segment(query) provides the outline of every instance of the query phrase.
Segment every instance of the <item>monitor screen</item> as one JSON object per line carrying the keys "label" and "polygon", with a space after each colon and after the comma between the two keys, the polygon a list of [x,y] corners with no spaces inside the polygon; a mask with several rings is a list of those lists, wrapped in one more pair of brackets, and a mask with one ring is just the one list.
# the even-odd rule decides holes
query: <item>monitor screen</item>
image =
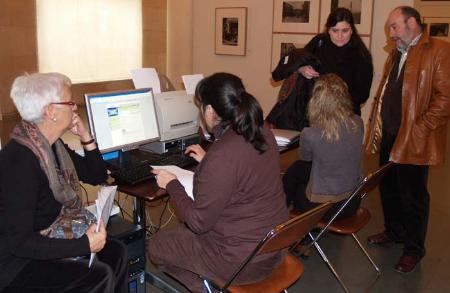
{"label": "monitor screen", "polygon": [[158,140],[160,136],[157,121],[153,94],[150,88],[144,89],[137,89],[85,94],[85,98],[90,129],[92,134],[96,139],[99,149],[103,154],[117,150],[125,151],[136,148],[143,144]]}

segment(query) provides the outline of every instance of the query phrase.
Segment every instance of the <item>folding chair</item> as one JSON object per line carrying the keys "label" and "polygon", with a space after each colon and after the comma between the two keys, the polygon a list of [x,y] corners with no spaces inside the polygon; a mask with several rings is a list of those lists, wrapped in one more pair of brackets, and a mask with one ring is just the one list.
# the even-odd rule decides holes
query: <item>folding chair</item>
{"label": "folding chair", "polygon": [[324,232],[328,230],[335,233],[343,235],[351,235],[361,250],[365,255],[373,266],[377,273],[377,280],[381,273],[381,272],[368,253],[361,244],[356,235],[370,220],[370,212],[361,206],[353,216],[337,220],[335,220],[341,212],[348,204],[353,199],[358,196],[362,199],[372,190],[378,185],[381,179],[386,173],[393,163],[389,162],[373,172],[368,174],[358,185],[347,200],[342,204],[338,210],[328,222],[321,220],[317,226],[321,229],[315,238],[309,232],[308,235],[313,241],[308,247],[314,246],[342,287],[346,292],[350,292],[348,288],[342,280],[337,272],[317,242]]}
{"label": "folding chair", "polygon": [[303,273],[303,265],[298,259],[289,252],[285,256],[281,263],[268,277],[261,281],[249,284],[234,284],[233,282],[238,275],[255,256],[262,254],[281,250],[296,245],[300,239],[308,233],[311,229],[315,227],[320,220],[330,207],[331,203],[325,203],[308,212],[291,219],[277,226],[267,233],[267,234],[258,244],[255,248],[228,280],[210,280],[200,275],[206,292],[212,292],[212,287],[221,292],[244,293],[278,293],[284,291],[300,278]]}

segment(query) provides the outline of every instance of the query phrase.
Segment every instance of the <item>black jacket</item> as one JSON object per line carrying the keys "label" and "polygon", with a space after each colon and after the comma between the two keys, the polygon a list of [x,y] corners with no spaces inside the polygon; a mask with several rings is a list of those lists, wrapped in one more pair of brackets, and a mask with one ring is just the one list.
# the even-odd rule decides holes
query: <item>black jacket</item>
{"label": "black jacket", "polygon": [[[53,239],[42,236],[39,231],[49,226],[59,214],[62,205],[55,200],[53,193],[50,188],[48,179],[41,167],[38,159],[31,150],[12,139],[0,153],[0,291],[11,282],[30,259],[41,260],[59,259],[84,255],[90,252],[88,239],[86,235],[78,239]],[[80,180],[92,184],[99,184],[105,181],[107,177],[105,165],[98,150],[85,151],[85,157],[80,156],[66,146],[71,157]]]}
{"label": "black jacket", "polygon": [[[362,53],[363,51],[353,39],[346,45],[342,47],[338,47],[334,45],[327,34],[319,34],[312,39],[304,48],[291,51],[286,63],[284,57],[280,60],[276,68],[272,73],[272,78],[276,81],[285,80],[295,73],[300,66],[309,65],[321,74],[334,73],[338,75],[347,83],[351,95],[353,99],[353,107],[355,114],[361,115],[360,107],[369,97],[373,74],[373,66],[370,54],[366,56]],[[292,90],[287,98],[286,105],[283,111],[287,110],[288,114],[281,115],[280,99],[267,117],[268,122],[275,124],[277,127],[288,124],[290,126],[294,125],[299,130],[307,126],[306,113],[306,109],[314,82],[314,79],[309,80],[298,74],[295,85],[291,86]],[[281,121],[287,118],[295,121]],[[278,106],[278,110],[274,108]],[[295,106],[295,110],[291,109]]]}

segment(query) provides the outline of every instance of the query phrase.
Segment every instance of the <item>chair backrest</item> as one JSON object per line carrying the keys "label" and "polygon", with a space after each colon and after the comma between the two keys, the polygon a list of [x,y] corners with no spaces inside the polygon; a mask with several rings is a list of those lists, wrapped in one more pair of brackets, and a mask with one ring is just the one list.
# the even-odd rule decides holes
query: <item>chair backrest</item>
{"label": "chair backrest", "polygon": [[331,207],[331,203],[324,203],[313,209],[299,215],[277,226],[269,232],[261,242],[261,246],[256,254],[261,254],[281,250],[291,246],[313,229],[325,214]]}
{"label": "chair backrest", "polygon": [[375,171],[370,173],[364,178],[360,182],[354,190],[346,201],[341,205],[337,211],[331,218],[326,225],[317,235],[314,239],[312,243],[308,245],[311,246],[315,243],[334,221],[348,204],[351,200],[357,196],[363,198],[366,194],[374,189],[379,183],[382,178],[393,164],[392,162],[388,162]]}
{"label": "chair backrest", "polygon": [[390,168],[393,164],[393,162],[388,162],[375,171],[368,174],[361,182],[358,187],[355,191],[359,196],[363,197],[369,192],[373,190],[379,183],[382,178]]}
{"label": "chair backrest", "polygon": [[325,203],[309,211],[278,225],[266,234],[266,235],[259,243],[250,255],[245,260],[238,269],[225,284],[219,292],[224,292],[246,265],[252,260],[255,255],[282,250],[295,244],[306,235],[309,231],[313,229],[331,206],[331,203]]}

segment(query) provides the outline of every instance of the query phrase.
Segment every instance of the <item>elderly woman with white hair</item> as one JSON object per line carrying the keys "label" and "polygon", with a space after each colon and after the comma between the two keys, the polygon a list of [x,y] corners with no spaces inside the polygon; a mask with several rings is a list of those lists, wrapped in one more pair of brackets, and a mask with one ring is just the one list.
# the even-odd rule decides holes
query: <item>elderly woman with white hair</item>
{"label": "elderly woman with white hair", "polygon": [[[17,77],[12,86],[11,97],[22,118],[11,134],[11,141],[0,151],[0,292],[122,292],[126,291],[127,269],[127,258],[125,246],[118,241],[106,239],[105,225],[101,222],[99,231],[95,232],[96,225],[92,223],[93,216],[82,207],[80,198],[81,192],[80,181],[95,185],[105,182],[107,175],[105,166],[95,142],[77,113],[77,107],[72,99],[70,78],[58,73],[37,73]],[[68,129],[79,138],[85,154],[81,157],[62,142],[61,137]],[[98,259],[88,268],[88,258],[79,257],[88,255],[92,252],[97,252]]]}

